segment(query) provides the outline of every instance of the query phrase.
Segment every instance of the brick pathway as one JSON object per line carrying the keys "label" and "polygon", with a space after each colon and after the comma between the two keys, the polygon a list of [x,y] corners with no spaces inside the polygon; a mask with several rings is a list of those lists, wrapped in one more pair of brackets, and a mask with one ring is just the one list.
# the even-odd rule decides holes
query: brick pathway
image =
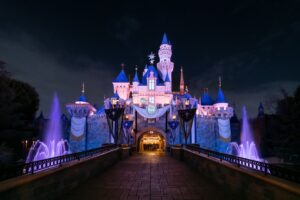
{"label": "brick pathway", "polygon": [[148,153],[146,154],[136,154],[125,160],[121,161],[110,169],[106,171],[102,174],[90,180],[59,199],[67,200],[76,199],[81,200],[86,199],[90,200],[97,199],[147,199],[214,199],[218,200],[223,199],[233,199],[219,187],[213,184],[200,176],[200,174],[192,170],[182,162],[176,160],[170,157],[163,155],[158,155],[154,153]]}

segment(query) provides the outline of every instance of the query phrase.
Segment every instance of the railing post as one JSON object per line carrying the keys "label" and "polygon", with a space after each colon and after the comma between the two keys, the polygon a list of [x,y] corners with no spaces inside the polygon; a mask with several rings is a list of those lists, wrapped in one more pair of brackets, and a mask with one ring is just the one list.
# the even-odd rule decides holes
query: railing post
{"label": "railing post", "polygon": [[265,167],[264,172],[266,176],[267,174],[267,165],[268,164],[264,163],[264,169]]}
{"label": "railing post", "polygon": [[237,159],[237,166],[240,167],[240,161],[238,156]]}
{"label": "railing post", "polygon": [[30,166],[31,164],[31,174],[34,174],[34,162],[31,162]]}

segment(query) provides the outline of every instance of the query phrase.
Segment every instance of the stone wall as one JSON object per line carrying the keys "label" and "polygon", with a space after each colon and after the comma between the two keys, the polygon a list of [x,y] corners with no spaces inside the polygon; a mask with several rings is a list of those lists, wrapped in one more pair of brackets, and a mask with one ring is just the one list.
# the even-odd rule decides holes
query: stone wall
{"label": "stone wall", "polygon": [[97,157],[92,158],[65,164],[63,166],[42,172],[36,174],[23,176],[14,178],[4,181],[0,182],[0,199],[3,200],[9,199],[14,200],[32,200],[36,199],[39,200],[56,199],[66,192],[78,186],[83,182],[92,177],[101,173],[119,160],[128,157],[130,150],[129,148],[119,148],[114,150],[109,151]]}
{"label": "stone wall", "polygon": [[219,159],[209,158],[205,156],[201,156],[197,153],[191,151],[175,148],[177,149],[173,149],[173,156],[178,159],[182,160],[197,171],[205,176],[209,179],[220,185],[232,193],[235,198],[240,199],[271,200],[282,199],[293,200],[300,199],[300,185],[292,182],[287,181],[271,176],[267,176],[261,173],[248,170],[240,168],[224,161],[222,163]]}
{"label": "stone wall", "polygon": [[197,143],[203,148],[214,150],[217,150],[217,139],[218,125],[216,120],[212,118],[210,118],[198,117],[196,122],[196,133]]}
{"label": "stone wall", "polygon": [[88,119],[87,143],[87,148],[90,149],[98,148],[102,146],[102,144],[106,143],[110,143],[109,136],[109,130],[106,117],[105,116],[98,116],[92,117]]}

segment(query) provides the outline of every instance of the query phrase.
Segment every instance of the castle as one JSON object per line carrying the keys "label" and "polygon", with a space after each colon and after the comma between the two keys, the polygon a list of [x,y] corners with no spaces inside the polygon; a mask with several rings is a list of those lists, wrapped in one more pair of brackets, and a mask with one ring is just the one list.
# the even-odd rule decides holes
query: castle
{"label": "castle", "polygon": [[104,100],[104,105],[100,108],[96,108],[87,101],[83,84],[82,93],[78,100],[73,103],[67,104],[66,107],[71,116],[71,124],[69,140],[72,152],[76,152],[99,147],[106,143],[113,143],[114,139],[110,134],[107,120],[105,110],[116,104],[116,103],[125,107],[125,121],[132,122],[132,126],[128,127],[123,127],[122,136],[118,142],[121,143],[129,143],[135,146],[140,150],[154,149],[164,149],[169,145],[182,144],[184,140],[179,126],[172,129],[167,124],[178,119],[178,114],[177,110],[180,108],[196,108],[196,114],[192,122],[191,129],[191,133],[188,139],[188,143],[193,143],[198,144],[202,147],[222,152],[226,152],[231,139],[230,119],[233,115],[233,109],[226,100],[222,90],[221,79],[219,78],[218,92],[215,100],[211,98],[207,90],[203,93],[199,99],[194,98],[189,94],[184,82],[184,76],[182,67],[180,70],[180,85],[178,93],[172,89],[172,75],[174,68],[174,64],[171,59],[172,55],[172,46],[165,33],[158,51],[159,62],[155,65],[154,60],[155,56],[152,52],[149,56],[150,64],[145,66],[141,77],[138,76],[137,67],[132,83],[128,78],[123,68],[114,81],[112,82],[114,95]]}

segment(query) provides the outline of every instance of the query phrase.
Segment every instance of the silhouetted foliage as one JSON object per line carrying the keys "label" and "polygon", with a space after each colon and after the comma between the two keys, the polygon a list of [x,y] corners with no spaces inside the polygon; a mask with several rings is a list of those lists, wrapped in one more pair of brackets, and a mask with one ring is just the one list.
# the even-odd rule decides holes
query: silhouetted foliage
{"label": "silhouetted foliage", "polygon": [[5,69],[4,62],[0,62],[0,135],[2,130],[13,129],[17,130],[25,128],[34,120],[35,114],[38,109],[39,103],[39,98],[37,93],[33,87],[26,83],[11,78],[8,73]]}
{"label": "silhouetted foliage", "polygon": [[300,86],[298,86],[293,95],[289,95],[285,90],[282,90],[283,98],[277,101],[277,105],[276,114],[272,115],[266,115],[264,120],[266,129],[265,131],[265,135],[263,135],[264,149],[264,153],[269,156],[276,156],[284,158],[288,161],[300,161]]}

